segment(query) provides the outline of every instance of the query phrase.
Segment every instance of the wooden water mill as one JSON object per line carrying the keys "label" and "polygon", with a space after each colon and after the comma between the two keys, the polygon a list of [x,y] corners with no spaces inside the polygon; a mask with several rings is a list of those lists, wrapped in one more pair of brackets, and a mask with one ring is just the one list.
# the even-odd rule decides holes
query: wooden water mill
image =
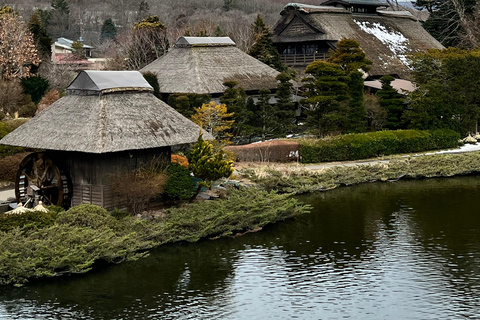
{"label": "wooden water mill", "polygon": [[15,184],[15,192],[17,203],[24,203],[26,207],[33,207],[38,201],[42,201],[47,205],[55,205],[65,207],[69,207],[72,195],[72,182],[68,175],[63,171],[43,152],[36,152],[30,154],[26,157],[22,161],[17,172]]}

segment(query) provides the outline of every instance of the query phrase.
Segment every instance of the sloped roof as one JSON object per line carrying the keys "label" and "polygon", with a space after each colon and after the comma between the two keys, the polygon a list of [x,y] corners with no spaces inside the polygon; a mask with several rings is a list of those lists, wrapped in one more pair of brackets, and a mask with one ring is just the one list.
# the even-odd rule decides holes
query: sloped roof
{"label": "sloped roof", "polygon": [[376,7],[384,6],[385,7],[389,7],[389,6],[385,1],[375,0],[329,0],[327,1],[322,3],[322,5],[328,5],[338,3],[346,5],[364,5]]}
{"label": "sloped roof", "polygon": [[[344,9],[333,11],[327,6],[307,6],[298,3],[286,5],[282,12],[282,16],[274,27],[274,43],[294,43],[314,41],[327,41],[335,43],[343,38],[349,38],[354,39],[360,43],[360,47],[365,51],[367,58],[374,61],[369,75],[376,75],[395,74],[403,78],[409,77],[410,71],[408,64],[408,55],[429,49],[443,49],[442,45],[430,35],[412,15],[406,12],[377,11],[377,13],[352,13]],[[308,27],[308,32],[297,32],[288,26],[303,24]]]}
{"label": "sloped roof", "polygon": [[[205,38],[188,37],[180,39],[181,45],[175,47],[166,54],[143,68],[140,72],[151,72],[157,75],[161,93],[169,93],[222,94],[226,88],[223,83],[229,80],[236,80],[239,86],[248,91],[257,91],[263,88],[272,89],[277,88],[277,82],[275,78],[279,72],[238,49],[238,47],[229,44],[234,42],[223,38],[209,38],[213,43],[222,42],[217,45],[199,45]],[[181,44],[188,41],[197,45],[185,46]]]}
{"label": "sloped roof", "polygon": [[[200,127],[157,98],[150,92],[130,92],[126,91],[94,95],[75,94],[71,92],[54,103],[48,108],[0,140],[0,144],[18,146],[31,148],[92,153],[104,153],[128,150],[146,149],[186,144],[195,142],[200,132]],[[211,135],[205,132],[204,139],[212,139]]]}
{"label": "sloped roof", "polygon": [[180,47],[181,46],[224,46],[222,45],[231,46],[235,46],[236,44],[228,37],[181,37],[174,46]]}
{"label": "sloped roof", "polygon": [[[68,49],[72,49],[72,45],[74,41],[63,37],[59,37],[55,43],[56,46],[59,46]],[[94,47],[84,44],[83,43],[83,48],[88,48],[92,49]]]}
{"label": "sloped roof", "polygon": [[105,92],[114,89],[117,91],[126,90],[132,90],[153,91],[153,89],[141,74],[137,71],[108,71],[86,70],[77,75],[77,76],[67,88],[67,90],[77,90],[99,92]]}

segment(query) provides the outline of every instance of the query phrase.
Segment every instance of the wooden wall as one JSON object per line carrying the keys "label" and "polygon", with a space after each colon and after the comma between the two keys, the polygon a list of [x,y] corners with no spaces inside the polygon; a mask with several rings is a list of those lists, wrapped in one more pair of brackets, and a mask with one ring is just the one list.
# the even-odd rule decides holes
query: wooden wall
{"label": "wooden wall", "polygon": [[170,164],[171,147],[126,151],[102,154],[95,154],[78,152],[56,151],[48,151],[49,157],[71,177],[73,187],[72,206],[84,203],[99,205],[109,210],[123,206],[123,200],[115,197],[112,191],[112,183],[116,177],[141,166],[148,163],[151,159],[158,159],[166,165]]}

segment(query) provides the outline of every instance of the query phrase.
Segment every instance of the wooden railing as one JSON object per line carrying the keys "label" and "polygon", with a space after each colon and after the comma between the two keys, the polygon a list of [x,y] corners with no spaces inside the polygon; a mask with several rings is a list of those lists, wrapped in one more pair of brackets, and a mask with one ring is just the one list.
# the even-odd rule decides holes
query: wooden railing
{"label": "wooden railing", "polygon": [[319,60],[326,60],[328,54],[324,53],[312,53],[310,54],[281,54],[281,58],[283,63],[284,63],[288,66],[301,65],[307,65],[314,61]]}

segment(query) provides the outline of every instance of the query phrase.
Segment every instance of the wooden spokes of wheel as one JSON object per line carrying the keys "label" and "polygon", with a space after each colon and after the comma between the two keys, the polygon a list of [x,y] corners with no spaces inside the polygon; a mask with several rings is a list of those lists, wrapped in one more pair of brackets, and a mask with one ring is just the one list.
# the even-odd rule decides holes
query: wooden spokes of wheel
{"label": "wooden spokes of wheel", "polygon": [[16,198],[18,202],[25,202],[29,199],[35,200],[36,195],[47,205],[68,206],[69,204],[71,190],[69,180],[46,154],[41,152],[36,152],[30,154],[26,157],[22,161],[17,172],[15,188]]}

